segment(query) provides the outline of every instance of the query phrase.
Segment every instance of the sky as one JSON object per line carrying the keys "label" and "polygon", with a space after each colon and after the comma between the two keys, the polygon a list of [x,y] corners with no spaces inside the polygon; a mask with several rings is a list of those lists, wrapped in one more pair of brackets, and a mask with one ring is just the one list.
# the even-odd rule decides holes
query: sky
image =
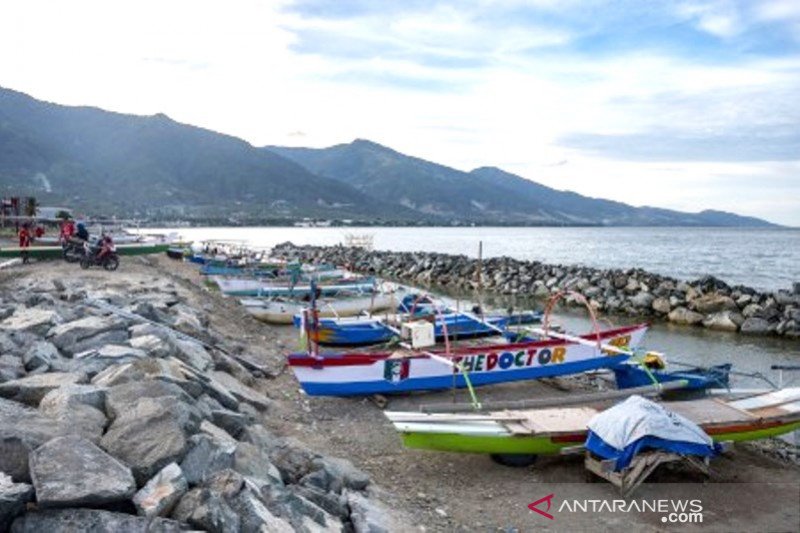
{"label": "sky", "polygon": [[162,112],[176,120],[240,137],[255,145],[327,147],[363,137],[399,151],[467,171],[480,166],[495,166],[552,187],[630,203],[693,211],[712,208],[765,218],[783,224],[800,226],[800,0],[740,0],[664,1],[632,0],[384,0],[211,1],[207,0],[3,0],[0,4],[0,85],[60,104],[95,106],[119,112],[149,115]]}

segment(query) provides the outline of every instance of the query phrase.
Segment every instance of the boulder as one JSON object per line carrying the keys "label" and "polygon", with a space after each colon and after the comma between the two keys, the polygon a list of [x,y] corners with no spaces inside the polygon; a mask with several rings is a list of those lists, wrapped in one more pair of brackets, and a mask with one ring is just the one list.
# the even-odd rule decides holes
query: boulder
{"label": "boulder", "polygon": [[60,323],[60,318],[56,311],[50,309],[18,307],[13,315],[0,322],[0,330],[11,333],[20,332],[25,332],[40,336],[44,335],[56,324]]}
{"label": "boulder", "polygon": [[219,371],[213,371],[211,374],[214,380],[231,393],[239,401],[248,403],[260,410],[265,410],[270,407],[272,400],[255,390],[243,384],[229,374]]}
{"label": "boulder", "polygon": [[702,314],[689,310],[684,307],[679,307],[672,310],[668,315],[668,320],[673,323],[684,325],[696,325],[703,322],[704,318]]}
{"label": "boulder", "polygon": [[134,515],[93,509],[72,508],[70,509],[50,509],[42,511],[30,512],[18,518],[12,525],[11,532],[18,533],[65,532],[118,533],[122,532],[129,533],[179,533],[185,530],[179,522],[160,518],[147,518]]}
{"label": "boulder", "polygon": [[37,407],[41,401],[48,392],[63,386],[72,385],[85,382],[85,375],[76,373],[53,372],[28,376],[0,384],[0,396]]}
{"label": "boulder", "polygon": [[73,355],[76,360],[81,360],[98,359],[107,361],[111,364],[117,364],[127,362],[131,362],[138,359],[148,358],[148,354],[144,351],[130,346],[111,344],[107,344],[96,348],[90,349]]}
{"label": "boulder", "polygon": [[[94,407],[77,401],[68,399],[51,400],[46,403],[47,395],[38,409],[44,414],[59,422],[62,426],[70,428],[71,432],[81,436],[95,443],[99,442],[107,423],[107,419],[105,413]],[[51,394],[57,392],[57,390],[50,393]]]}
{"label": "boulder", "polygon": [[[55,346],[69,355],[109,343],[108,336],[101,336],[102,334],[115,331],[120,332],[122,341],[127,340],[126,322],[115,317],[88,316],[81,319],[61,324],[49,330],[48,336]],[[118,338],[115,333],[114,338]]]}
{"label": "boulder", "polygon": [[226,431],[210,422],[207,420],[202,420],[200,427],[200,432],[209,436],[221,443],[230,443],[235,445],[238,444],[237,440]]}
{"label": "boulder", "polygon": [[277,483],[282,485],[282,477],[280,472],[271,462],[267,452],[249,443],[243,442],[238,444],[235,451],[233,470],[245,476],[266,482],[272,484]]}
{"label": "boulder", "polygon": [[1,383],[18,379],[25,375],[25,370],[22,359],[9,353],[0,355],[0,383]]}
{"label": "boulder", "polygon": [[32,450],[52,439],[70,433],[70,428],[63,427],[55,421],[36,410],[18,403],[0,398],[0,470],[12,476],[15,481],[30,482],[28,456]]}
{"label": "boulder", "polygon": [[204,372],[214,367],[214,363],[212,357],[202,345],[197,342],[179,339],[172,340],[173,356],[198,371]]}
{"label": "boulder", "polygon": [[[295,484],[313,469],[313,461],[317,458],[317,454],[311,451],[303,444],[290,438],[275,441],[270,443],[269,454],[271,462],[277,467],[281,474],[283,481],[288,484]],[[249,430],[259,426],[252,426]],[[251,436],[250,432],[247,436]]]}
{"label": "boulder", "polygon": [[30,470],[39,508],[61,507],[99,506],[115,502],[127,501],[135,492],[136,486],[130,469],[89,441],[79,436],[67,436],[54,439],[36,449],[30,456]]}
{"label": "boulder", "polygon": [[270,512],[260,495],[259,490],[248,483],[243,490],[232,499],[231,506],[240,518],[242,531],[262,531],[272,533],[291,533],[297,530],[287,521],[280,517],[276,516]]}
{"label": "boulder", "polygon": [[180,467],[175,463],[170,463],[146,483],[144,487],[134,495],[133,502],[139,514],[148,517],[169,515],[182,496],[188,491],[188,484]]}
{"label": "boulder", "polygon": [[738,310],[738,307],[733,299],[728,296],[715,293],[711,293],[699,297],[692,301],[692,306],[694,310],[702,314],[710,314],[730,310]]}
{"label": "boulder", "polygon": [[58,405],[68,405],[70,406],[80,404],[87,405],[99,410],[104,410],[107,389],[87,384],[76,384],[74,385],[64,385],[47,393],[39,404],[40,411],[53,408]]}
{"label": "boulder", "polygon": [[326,488],[338,492],[335,486],[356,490],[364,490],[369,485],[370,481],[369,475],[358,469],[349,461],[345,459],[333,457],[320,457],[313,460],[312,467],[315,470],[321,470],[327,473],[336,484]]}
{"label": "boulder", "polygon": [[39,368],[49,369],[62,363],[62,358],[55,345],[47,341],[38,341],[28,348],[23,357],[23,362],[26,369],[30,371]]}
{"label": "boulder", "polygon": [[127,410],[141,398],[165,398],[188,404],[192,403],[192,398],[179,386],[173,383],[156,379],[145,379],[141,381],[130,381],[109,387],[106,391],[104,406],[104,410],[108,417],[113,420],[120,414]]}
{"label": "boulder", "polygon": [[742,311],[742,315],[746,318],[754,317],[759,315],[763,311],[763,307],[755,303],[752,303],[744,307]]}
{"label": "boulder", "polygon": [[388,533],[396,529],[392,523],[391,516],[387,509],[377,501],[368,499],[361,493],[347,490],[345,494],[351,511],[350,518],[355,533]]}
{"label": "boulder", "polygon": [[220,494],[213,492],[207,488],[196,488],[191,490],[182,497],[172,514],[172,518],[211,533],[224,533],[240,531],[240,519],[237,513]]}
{"label": "boulder", "polygon": [[666,315],[670,312],[671,308],[671,304],[669,298],[663,297],[659,297],[652,301],[651,308],[657,313]]}
{"label": "boulder", "polygon": [[249,416],[236,412],[224,409],[211,410],[211,421],[217,426],[223,429],[234,438],[238,438],[246,427],[253,422]]}
{"label": "boulder", "polygon": [[174,354],[174,348],[171,342],[166,341],[155,335],[150,334],[133,337],[130,339],[129,344],[133,347],[147,352],[151,357],[164,358]]}
{"label": "boulder", "polygon": [[188,484],[192,486],[204,483],[216,472],[233,467],[234,463],[234,455],[237,448],[237,442],[217,439],[208,434],[196,434],[189,437],[189,449],[180,465]]}
{"label": "boulder", "polygon": [[186,372],[179,361],[171,359],[160,359],[146,358],[130,363],[112,366],[93,377],[92,383],[99,386],[110,387],[124,383],[154,379],[177,385],[193,398],[198,397],[204,391],[204,384],[195,379],[195,376]]}
{"label": "boulder", "polygon": [[653,295],[648,292],[639,292],[634,296],[629,299],[629,300],[632,305],[638,309],[650,309],[655,299]]}
{"label": "boulder", "polygon": [[770,324],[766,319],[754,317],[750,317],[745,319],[741,326],[741,331],[743,334],[760,335],[771,333]]}
{"label": "boulder", "polygon": [[725,331],[729,331],[736,332],[745,319],[738,313],[727,311],[722,311],[708,316],[703,322],[704,327],[714,330]]}
{"label": "boulder", "polygon": [[172,462],[180,463],[188,449],[187,434],[193,433],[199,425],[199,416],[191,406],[168,397],[160,398],[142,398],[125,410],[120,412],[101,440],[101,447],[130,466],[139,485],[143,484],[164,467]]}
{"label": "boulder", "polygon": [[33,500],[34,492],[32,485],[21,483],[14,483],[11,477],[0,471],[0,531],[8,531],[13,519],[24,511],[27,503]]}

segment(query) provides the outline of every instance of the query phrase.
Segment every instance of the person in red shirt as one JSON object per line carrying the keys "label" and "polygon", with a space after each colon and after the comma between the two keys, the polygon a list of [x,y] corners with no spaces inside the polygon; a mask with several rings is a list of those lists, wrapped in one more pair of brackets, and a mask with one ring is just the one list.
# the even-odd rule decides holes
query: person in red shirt
{"label": "person in red shirt", "polygon": [[75,228],[73,220],[67,219],[62,222],[60,228],[60,240],[63,245],[68,242],[75,232]]}
{"label": "person in red shirt", "polygon": [[19,239],[19,246],[21,249],[21,256],[23,260],[23,263],[28,263],[29,259],[28,253],[27,249],[31,246],[31,235],[28,224],[24,224],[20,230],[18,235]]}
{"label": "person in red shirt", "polygon": [[104,234],[98,244],[100,249],[96,259],[100,262],[104,257],[110,253],[113,247],[113,241],[110,235]]}

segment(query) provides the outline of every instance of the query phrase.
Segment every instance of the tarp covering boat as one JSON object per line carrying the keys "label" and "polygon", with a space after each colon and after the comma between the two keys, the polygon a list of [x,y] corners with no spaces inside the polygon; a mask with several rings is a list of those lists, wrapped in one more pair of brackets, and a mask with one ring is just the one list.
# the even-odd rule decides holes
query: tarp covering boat
{"label": "tarp covering boat", "polygon": [[619,404],[596,415],[588,424],[589,431],[586,442],[586,448],[593,453],[605,459],[612,459],[616,461],[615,470],[619,471],[627,468],[637,454],[648,449],[660,449],[683,455],[710,457],[718,452],[712,439],[695,423],[683,416],[667,409],[662,405],[635,394]]}

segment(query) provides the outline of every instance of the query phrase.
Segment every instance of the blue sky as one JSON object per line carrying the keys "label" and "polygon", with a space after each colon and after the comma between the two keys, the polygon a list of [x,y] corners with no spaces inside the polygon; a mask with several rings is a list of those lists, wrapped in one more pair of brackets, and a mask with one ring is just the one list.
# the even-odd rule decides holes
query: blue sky
{"label": "blue sky", "polygon": [[145,114],[164,112],[177,120],[240,136],[256,145],[327,146],[365,137],[403,152],[466,170],[490,164],[553,187],[632,203],[694,211],[708,208],[725,209],[800,227],[800,1],[671,1],[476,0],[472,2],[311,0],[262,2],[257,0],[210,1],[5,0],[0,7],[0,47],[13,53],[0,54],[0,84],[58,103],[94,105],[115,111]]}

